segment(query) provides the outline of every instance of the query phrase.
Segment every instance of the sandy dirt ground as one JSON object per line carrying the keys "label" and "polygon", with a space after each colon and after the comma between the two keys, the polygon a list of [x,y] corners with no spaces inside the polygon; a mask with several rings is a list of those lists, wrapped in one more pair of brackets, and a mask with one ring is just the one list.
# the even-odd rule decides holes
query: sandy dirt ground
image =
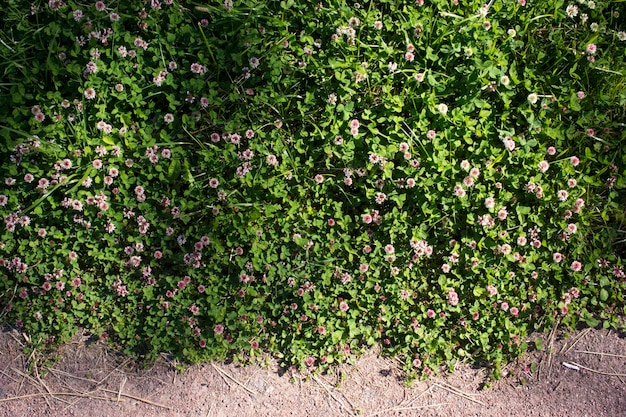
{"label": "sandy dirt ground", "polygon": [[487,370],[461,365],[453,375],[435,377],[408,387],[403,383],[399,365],[392,359],[379,357],[375,351],[365,354],[354,366],[342,365],[334,375],[314,375],[280,371],[272,361],[265,367],[254,365],[242,367],[233,364],[213,363],[197,365],[180,372],[165,357],[146,369],[133,369],[130,361],[100,344],[88,345],[79,337],[61,349],[58,361],[46,368],[27,371],[27,360],[20,347],[24,336],[14,331],[0,332],[0,417],[45,416],[123,417],[310,416],[422,416],[427,417],[462,416],[540,416],[545,417],[626,416],[626,336],[613,331],[586,329],[568,334],[558,330],[543,336],[545,351],[532,352],[504,368],[505,377],[483,391]]}

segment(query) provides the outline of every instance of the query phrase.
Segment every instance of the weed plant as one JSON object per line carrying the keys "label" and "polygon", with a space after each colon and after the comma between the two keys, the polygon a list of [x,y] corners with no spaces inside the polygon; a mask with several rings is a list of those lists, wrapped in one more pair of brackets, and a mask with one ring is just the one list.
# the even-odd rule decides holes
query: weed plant
{"label": "weed plant", "polygon": [[287,366],[322,368],[349,360],[375,344],[401,361],[408,378],[425,377],[462,361],[498,365],[527,349],[528,333],[557,324],[617,327],[624,308],[626,113],[626,12],[623,1],[493,0],[344,1],[270,0],[182,1],[176,0],[40,1],[5,0],[1,9],[0,50],[0,215],[0,320],[30,335],[33,347],[55,347],[81,328],[134,356],[149,360],[164,351],[187,363],[233,357],[248,362],[270,353]]}

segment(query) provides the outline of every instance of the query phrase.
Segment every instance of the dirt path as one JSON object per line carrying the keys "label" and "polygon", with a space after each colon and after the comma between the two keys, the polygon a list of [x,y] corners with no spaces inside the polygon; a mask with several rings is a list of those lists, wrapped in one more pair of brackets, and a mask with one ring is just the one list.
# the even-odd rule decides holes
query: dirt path
{"label": "dirt path", "polygon": [[480,391],[486,372],[462,365],[453,376],[435,378],[406,388],[400,380],[399,368],[393,360],[380,358],[373,352],[366,355],[354,366],[342,366],[338,375],[310,376],[289,373],[279,376],[275,365],[240,367],[231,364],[215,363],[195,366],[180,374],[164,358],[149,369],[135,372],[128,369],[128,362],[100,345],[88,347],[78,340],[62,349],[60,360],[51,367],[45,377],[27,374],[24,367],[26,360],[19,350],[20,334],[0,332],[0,417],[43,416],[127,417],[288,416],[456,416],[569,416],[626,416],[626,339],[615,332],[587,329],[567,336],[562,333],[544,336],[546,348],[551,346],[551,353],[535,351],[516,363],[505,367],[506,378],[496,383],[487,391]]}

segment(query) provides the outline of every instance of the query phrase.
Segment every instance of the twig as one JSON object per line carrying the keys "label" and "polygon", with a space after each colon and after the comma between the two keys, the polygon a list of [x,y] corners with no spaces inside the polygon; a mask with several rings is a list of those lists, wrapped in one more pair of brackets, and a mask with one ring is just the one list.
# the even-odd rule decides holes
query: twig
{"label": "twig", "polygon": [[37,380],[46,390],[46,391],[50,392],[50,390],[40,377],[36,363],[34,366],[35,375]]}
{"label": "twig", "polygon": [[[82,400],[79,398],[74,401],[75,402],[69,402],[68,400],[68,405],[64,408],[62,413],[59,413],[59,415],[65,415],[67,411],[68,410]],[[93,396],[93,394],[98,390],[94,390],[86,392],[78,390],[74,391],[85,396]],[[115,401],[115,398],[110,400]],[[119,401],[123,401],[125,400],[121,400]],[[106,397],[109,398],[111,397]]]}
{"label": "twig", "polygon": [[[51,392],[47,385],[46,385],[40,377],[37,365],[35,360],[34,367],[35,375],[38,381],[45,389],[49,394]],[[52,408],[46,396],[44,399],[48,405],[48,406],[51,410]],[[68,402],[64,400],[60,400],[65,403],[68,404]],[[35,351],[33,349],[33,355]]]}
{"label": "twig", "polygon": [[[310,375],[314,378],[318,380],[317,382],[322,384],[324,388],[331,387],[332,387],[332,384],[328,383],[325,378],[321,377],[322,376]],[[348,403],[352,408],[353,411],[358,414],[357,412],[357,408],[347,396],[342,393],[341,394],[341,395]],[[344,372],[342,369],[337,375],[338,378],[343,378]],[[300,379],[300,384],[302,380],[303,379]]]}
{"label": "twig", "polygon": [[99,381],[97,382],[96,383],[97,386],[101,385],[104,381],[110,377],[111,375],[112,374],[127,363],[128,363],[130,359],[126,359],[123,363],[119,365],[114,369],[111,371],[104,377]]}
{"label": "twig", "polygon": [[626,358],[626,355],[620,355],[608,353],[601,352],[587,351],[577,350],[573,352],[580,353],[591,354],[605,356],[615,357],[622,358]]}
{"label": "twig", "polygon": [[98,382],[92,379],[77,376],[64,371],[59,370],[54,368],[48,368],[49,371],[55,374],[59,374],[83,381],[90,382],[97,385],[99,383]]}
{"label": "twig", "polygon": [[[560,323],[560,318],[555,324],[550,333],[548,337],[549,339],[547,350],[547,357],[548,377],[550,376],[552,367],[553,351],[554,344],[556,332]],[[538,373],[538,381],[541,377],[543,366],[541,366]],[[541,364],[543,365],[543,360]]]}
{"label": "twig", "polygon": [[[30,364],[34,359],[35,366],[36,364],[36,359],[35,361],[34,358],[35,355],[37,350],[35,349],[33,349],[31,353],[27,359],[26,361],[27,365],[29,362]],[[23,334],[25,338],[28,337],[24,334]],[[31,340],[27,339],[27,343],[28,342]]]}
{"label": "twig", "polygon": [[449,386],[441,385],[435,382],[434,386],[441,388],[449,392],[471,401],[481,405],[484,405],[484,403],[478,400],[471,397],[470,395],[463,392],[453,387]]}
{"label": "twig", "polygon": [[431,391],[433,387],[431,384],[426,390],[422,391],[419,395],[412,399],[407,403],[407,406],[410,406],[416,401],[423,396]]}
{"label": "twig", "polygon": [[122,391],[125,384],[127,380],[127,378],[125,375],[120,384],[120,387],[118,393],[118,397],[117,395],[118,400],[119,400],[122,394]]}
{"label": "twig", "polygon": [[[227,377],[223,374],[218,372],[222,378],[225,383],[226,383],[229,388],[232,388],[231,382],[229,381],[228,377]],[[205,379],[206,381],[206,376]]]}
{"label": "twig", "polygon": [[14,333],[17,333],[17,331],[13,331],[9,332],[9,334],[21,347],[24,347],[24,345],[17,337]]}
{"label": "twig", "polygon": [[207,413],[207,416],[205,417],[211,417],[212,409],[213,411],[213,405],[214,405],[212,401],[209,408],[209,409]]}
{"label": "twig", "polygon": [[240,386],[249,393],[253,395],[256,395],[257,393],[244,385],[233,377],[228,374],[212,363],[213,368],[218,371],[221,375],[230,379],[234,382]]}
{"label": "twig", "polygon": [[16,395],[20,394],[21,391],[24,386],[24,381],[28,381],[26,380],[28,379],[23,376],[22,380],[20,382],[17,390]]}
{"label": "twig", "polygon": [[258,369],[254,371],[254,373],[247,378],[244,384],[247,385],[253,377],[255,377],[259,371],[259,369]]}
{"label": "twig", "polygon": [[[44,392],[42,392],[41,385],[39,382],[29,375],[15,368],[11,368],[14,372],[18,374],[28,381],[35,387],[43,394],[47,394]],[[44,398],[50,408],[50,404],[46,396],[45,395]],[[23,384],[21,382],[19,389],[18,388],[18,393],[20,392]],[[47,390],[49,394],[49,391],[46,386],[46,390]]]}
{"label": "twig", "polygon": [[[312,378],[328,393],[330,397],[340,404],[342,408],[343,408],[347,411],[349,411],[348,409],[343,402],[333,395],[333,394],[323,382],[319,380],[318,376],[313,375]],[[355,415],[354,411],[353,413],[349,413],[352,415]]]}
{"label": "twig", "polygon": [[153,376],[148,375],[146,376],[138,376],[137,378],[141,380],[144,379],[149,379],[154,380],[158,382],[162,385],[168,385],[168,383],[159,378],[157,378]]}
{"label": "twig", "polygon": [[38,382],[33,378],[27,374],[22,372],[19,370],[15,368],[11,368],[12,370],[13,371],[21,376],[30,382],[36,387],[40,388]]}
{"label": "twig", "polygon": [[565,344],[560,352],[563,353],[563,350],[565,354],[569,353],[578,342],[584,337],[593,329],[590,328],[586,328],[588,329],[583,330],[575,339],[569,347],[565,351]]}
{"label": "twig", "polygon": [[591,368],[589,368],[574,362],[571,363],[571,364],[580,368],[591,372],[609,376],[626,377],[626,374],[612,373],[595,370]]}
{"label": "twig", "polygon": [[[122,396],[152,405],[172,411],[172,408],[169,407],[143,398],[124,393],[121,393],[121,397]],[[119,392],[103,388],[98,388],[101,390],[105,392],[116,394]],[[115,398],[111,400],[115,401]]]}
{"label": "twig", "polygon": [[354,413],[354,415],[358,415],[360,413],[359,411],[359,407],[356,407],[352,401],[342,392],[341,391],[341,396],[346,400],[352,409]]}
{"label": "twig", "polygon": [[13,382],[17,383],[20,382],[16,379],[12,377],[8,374],[2,370],[0,368],[0,373],[4,375],[8,378],[12,380]]}
{"label": "twig", "polygon": [[[456,387],[444,382],[439,383],[453,390],[455,390],[461,393],[464,393],[459,388]],[[463,394],[470,396],[479,396],[482,394],[474,393],[465,393]]]}
{"label": "twig", "polygon": [[[5,398],[0,399],[0,402],[6,402],[10,401],[36,397],[43,396],[66,396],[85,397],[89,398],[107,400],[115,402],[119,401],[115,398],[103,396],[97,396],[85,394],[68,392],[43,392],[41,393],[27,394],[15,397]],[[121,399],[120,402],[125,400]]]}

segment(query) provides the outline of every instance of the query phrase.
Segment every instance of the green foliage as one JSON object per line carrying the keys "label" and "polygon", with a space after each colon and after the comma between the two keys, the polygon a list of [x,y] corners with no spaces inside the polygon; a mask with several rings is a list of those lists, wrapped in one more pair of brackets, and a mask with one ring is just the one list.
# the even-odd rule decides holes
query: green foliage
{"label": "green foliage", "polygon": [[0,236],[0,318],[51,345],[68,340],[79,326],[139,357],[150,359],[164,351],[190,363],[232,355],[245,362],[269,351],[289,365],[322,367],[347,360],[375,343],[404,362],[407,377],[427,376],[460,360],[493,363],[496,375],[502,362],[524,351],[529,331],[551,327],[555,323],[615,326],[624,309],[625,107],[624,22],[616,2],[491,2],[385,1],[360,3],[250,0],[202,3],[177,1],[37,2],[12,1],[2,10],[0,103],[1,167],[0,213],[5,220]]}

